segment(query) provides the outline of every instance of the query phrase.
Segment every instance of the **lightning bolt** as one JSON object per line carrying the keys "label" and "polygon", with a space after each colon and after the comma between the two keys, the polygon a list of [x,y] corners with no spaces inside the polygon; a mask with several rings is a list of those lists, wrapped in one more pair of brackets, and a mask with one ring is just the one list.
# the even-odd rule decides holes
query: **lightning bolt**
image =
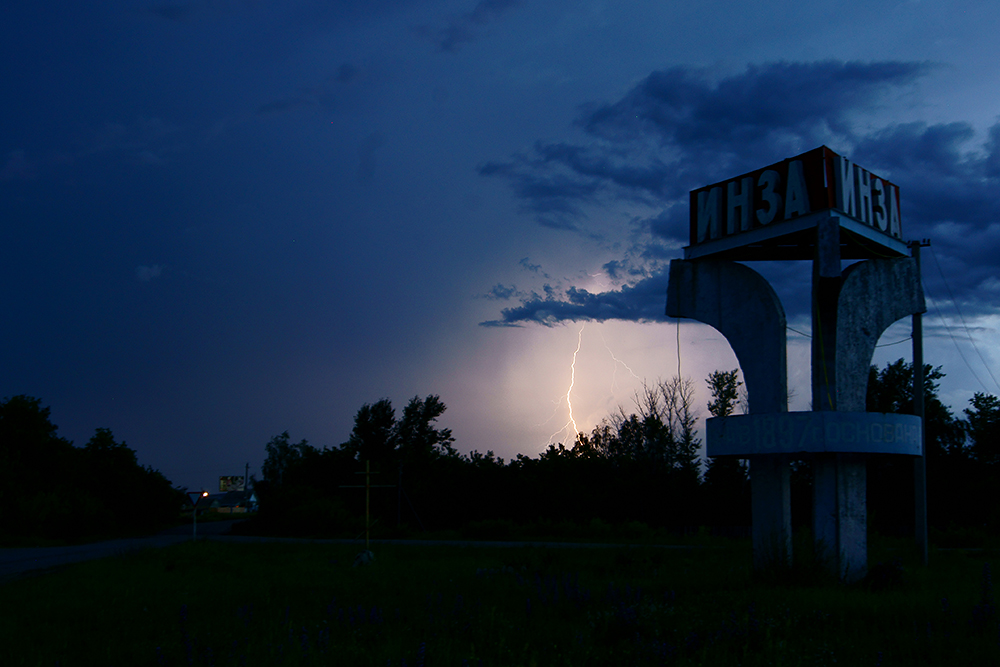
{"label": "lightning bolt", "polygon": [[560,429],[548,437],[548,444],[552,443],[554,438],[561,433],[566,432],[572,426],[574,442],[579,433],[579,431],[573,415],[572,393],[575,383],[575,365],[577,360],[577,356],[582,346],[582,335],[586,325],[582,325],[578,335],[578,344],[576,349],[573,354],[571,365],[571,372],[570,383],[565,396],[568,408],[568,422]]}
{"label": "lightning bolt", "polygon": [[606,341],[606,340],[602,331],[601,334],[602,342],[612,358],[616,363],[613,374],[611,390],[613,394],[618,383],[616,382],[617,365],[620,364],[636,379],[642,381],[642,379],[623,361],[617,358]]}
{"label": "lightning bolt", "polygon": [[[576,365],[578,355],[582,348],[582,339],[586,324],[582,324],[578,334],[577,347],[573,353],[570,368],[570,379],[569,386],[565,394],[568,413],[568,421],[548,438],[547,445],[552,445],[561,434],[572,435],[574,444],[581,431],[575,420],[572,399],[572,393],[575,387]],[[604,345],[615,364],[612,379],[611,392],[614,396],[617,385],[617,369],[620,364],[635,380],[644,381],[629,365],[616,356],[607,342],[603,333],[599,331]],[[541,426],[550,422],[559,412],[564,398],[561,396],[554,402],[555,406],[552,415]]]}

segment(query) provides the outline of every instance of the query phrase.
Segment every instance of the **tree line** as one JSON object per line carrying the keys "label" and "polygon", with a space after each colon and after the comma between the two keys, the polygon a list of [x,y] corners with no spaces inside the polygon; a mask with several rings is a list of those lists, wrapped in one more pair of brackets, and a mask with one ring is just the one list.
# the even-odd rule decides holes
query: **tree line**
{"label": "tree line", "polygon": [[[436,424],[447,408],[438,395],[411,398],[399,416],[388,398],[359,408],[349,438],[336,448],[318,448],[303,440],[295,444],[286,431],[268,441],[261,480],[254,482],[261,508],[252,530],[282,534],[343,535],[364,530],[365,461],[371,470],[370,508],[381,534],[403,534],[416,530],[455,530],[471,537],[501,537],[513,527],[556,530],[560,527],[604,528],[637,522],[656,529],[689,530],[703,525],[732,530],[751,525],[748,462],[733,458],[701,459],[697,428],[701,406],[695,405],[695,385],[691,379],[673,378],[642,387],[629,410],[622,406],[587,433],[579,432],[571,445],[551,444],[535,458],[520,454],[507,462],[490,451],[459,454],[451,431]],[[1000,528],[1000,517],[989,499],[1000,465],[1000,401],[993,395],[976,393],[960,419],[937,397],[941,368],[925,367],[925,421],[930,519],[933,527]],[[869,515],[872,528],[891,535],[912,532],[913,467],[910,457],[871,456],[869,460]],[[912,413],[912,365],[901,359],[882,368],[870,367],[867,403],[868,411]],[[711,399],[705,407],[710,416],[726,416],[746,410],[746,396],[737,370],[713,372],[706,380]],[[793,463],[793,518],[800,528],[811,522],[811,473],[808,459]]]}
{"label": "tree line", "polygon": [[167,524],[176,519],[184,497],[160,472],[139,464],[135,452],[124,443],[116,441],[110,429],[100,427],[82,448],[59,436],[50,418],[50,408],[42,406],[40,399],[20,395],[0,401],[0,544],[15,544],[45,540],[69,541],[140,533]]}

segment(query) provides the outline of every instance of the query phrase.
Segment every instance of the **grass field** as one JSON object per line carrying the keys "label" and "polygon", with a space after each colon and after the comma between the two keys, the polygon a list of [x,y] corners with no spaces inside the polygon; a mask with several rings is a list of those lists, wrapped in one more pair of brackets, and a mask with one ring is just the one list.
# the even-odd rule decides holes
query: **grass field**
{"label": "grass field", "polygon": [[191,543],[85,563],[0,585],[0,665],[409,665],[938,665],[1000,665],[1000,635],[988,565],[998,552],[933,552],[931,569],[910,566],[872,548],[873,574],[865,584],[847,587],[824,579],[805,564],[780,583],[749,573],[749,544],[738,540],[720,548],[664,549],[652,547],[587,549],[375,546],[376,562],[362,567],[351,567],[358,548],[348,545]]}

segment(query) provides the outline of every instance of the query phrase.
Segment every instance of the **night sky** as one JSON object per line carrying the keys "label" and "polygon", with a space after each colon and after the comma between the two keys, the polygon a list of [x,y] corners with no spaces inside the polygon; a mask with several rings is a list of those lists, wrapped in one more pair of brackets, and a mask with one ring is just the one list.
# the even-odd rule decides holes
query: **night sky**
{"label": "night sky", "polygon": [[[0,330],[0,397],[31,394],[50,406],[60,434],[82,446],[98,427],[107,427],[177,485],[215,490],[218,476],[260,471],[266,441],[283,430],[320,448],[346,442],[360,405],[389,397],[399,412],[411,397],[437,393],[448,408],[439,425],[453,429],[458,450],[536,456],[550,442],[569,442],[567,389],[578,428],[588,430],[647,382],[681,373],[695,380],[703,409],[707,372],[736,368],[735,357],[713,329],[664,318],[667,264],[687,243],[687,191],[825,145],[900,186],[904,239],[930,238],[924,253],[926,362],[943,366],[942,398],[959,414],[976,390],[999,394],[1000,262],[1000,9],[993,0],[827,2],[434,0],[201,0],[170,2],[96,0],[5,3],[0,11],[0,268],[3,320]],[[808,409],[808,264],[762,266],[788,310],[791,409]],[[884,334],[875,362],[910,357],[910,323],[903,320]]]}

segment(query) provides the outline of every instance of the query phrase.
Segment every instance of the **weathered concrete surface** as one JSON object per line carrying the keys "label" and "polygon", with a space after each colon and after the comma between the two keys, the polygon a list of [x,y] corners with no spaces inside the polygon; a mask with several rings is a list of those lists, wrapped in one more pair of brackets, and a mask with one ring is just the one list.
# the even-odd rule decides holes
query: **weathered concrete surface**
{"label": "weathered concrete surface", "polygon": [[837,305],[836,396],[837,410],[864,411],[869,369],[877,342],[886,329],[899,319],[927,311],[915,261],[911,258],[865,260],[849,266],[844,272]]}
{"label": "weathered concrete surface", "polygon": [[[900,318],[926,310],[914,260],[907,258],[867,260],[853,265],[841,274],[839,235],[834,221],[817,227],[817,244],[813,275],[813,317],[812,368],[813,406],[816,411],[864,412],[869,365],[877,342],[887,327]],[[846,581],[853,581],[865,576],[867,568],[866,464],[864,454],[823,454],[813,458],[813,526],[817,552],[833,572]]]}
{"label": "weathered concrete surface", "polygon": [[757,272],[744,265],[727,261],[696,260],[672,260],[670,266],[666,311],[667,316],[695,319],[716,329],[726,338],[739,361],[748,394],[750,412],[781,412],[787,408],[786,317],[779,298],[764,278]]}
{"label": "weathered concrete surface", "polygon": [[831,218],[821,222],[817,227],[816,257],[813,264],[812,287],[812,331],[811,364],[812,410],[836,410],[836,368],[838,299],[842,281],[838,218]]}
{"label": "weathered concrete surface", "polygon": [[817,555],[833,573],[846,582],[858,581],[867,574],[866,460],[864,454],[833,454],[813,459],[814,511],[813,521],[816,540],[815,546]]}
{"label": "weathered concrete surface", "polygon": [[[765,279],[747,266],[733,262],[708,260],[672,260],[670,267],[666,312],[667,316],[691,318],[713,327],[727,339],[739,362],[748,394],[750,413],[787,411],[786,317],[779,298]],[[790,462],[783,456],[750,457],[754,561],[757,568],[791,563]]]}
{"label": "weathered concrete surface", "polygon": [[792,543],[790,477],[790,463],[786,457],[773,455],[750,457],[750,468],[753,556],[754,568],[759,570],[792,565]]}
{"label": "weathered concrete surface", "polygon": [[758,455],[780,454],[798,456],[827,453],[875,453],[917,456],[921,453],[921,420],[913,415],[867,412],[809,411],[741,415],[707,419],[706,424],[707,454],[711,456],[730,456],[742,458]]}

